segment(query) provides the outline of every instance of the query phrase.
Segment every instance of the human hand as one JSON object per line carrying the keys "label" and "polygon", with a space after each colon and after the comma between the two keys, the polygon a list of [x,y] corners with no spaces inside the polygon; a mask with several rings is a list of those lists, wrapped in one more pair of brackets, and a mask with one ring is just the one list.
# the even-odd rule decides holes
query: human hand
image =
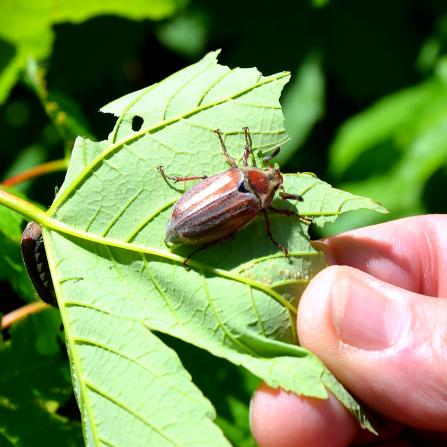
{"label": "human hand", "polygon": [[344,385],[369,408],[375,411],[379,418],[373,422],[380,434],[378,438],[359,429],[355,420],[332,395],[326,400],[307,398],[262,386],[254,395],[251,405],[251,423],[253,434],[261,447],[343,447],[374,442],[374,446],[401,447],[414,445],[410,439],[438,439],[439,443],[429,445],[447,445],[447,298],[447,215],[431,215],[408,218],[360,229],[317,242],[318,248],[324,251],[329,264],[335,264],[319,273],[311,282],[301,298],[297,320],[299,338],[302,345],[315,353]]}

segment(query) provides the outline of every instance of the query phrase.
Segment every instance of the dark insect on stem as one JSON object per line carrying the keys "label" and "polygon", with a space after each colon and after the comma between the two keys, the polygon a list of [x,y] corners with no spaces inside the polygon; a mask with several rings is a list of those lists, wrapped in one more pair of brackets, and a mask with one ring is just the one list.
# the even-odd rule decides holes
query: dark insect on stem
{"label": "dark insect on stem", "polygon": [[21,250],[24,263],[29,276],[40,298],[45,302],[53,306],[57,307],[57,302],[53,284],[50,272],[42,235],[42,230],[39,224],[35,222],[29,222],[22,234],[21,243]]}

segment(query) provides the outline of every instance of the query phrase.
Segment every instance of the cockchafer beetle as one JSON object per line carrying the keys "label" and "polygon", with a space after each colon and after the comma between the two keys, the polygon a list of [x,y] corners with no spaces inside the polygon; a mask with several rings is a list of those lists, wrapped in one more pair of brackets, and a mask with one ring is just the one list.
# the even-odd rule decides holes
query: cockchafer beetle
{"label": "cockchafer beetle", "polygon": [[302,195],[294,194],[289,194],[284,191],[282,174],[279,170],[270,165],[269,160],[279,153],[279,147],[270,155],[262,159],[268,166],[267,170],[248,166],[248,160],[251,152],[251,148],[248,128],[244,126],[245,146],[243,156],[243,167],[238,167],[236,162],[229,154],[225,145],[222,132],[218,128],[214,131],[219,139],[222,151],[231,168],[219,174],[211,176],[200,176],[178,177],[166,175],[162,165],[157,168],[166,181],[170,180],[175,183],[184,181],[197,180],[203,180],[184,193],[176,203],[173,209],[172,215],[167,225],[165,244],[200,244],[204,246],[196,250],[185,259],[185,266],[192,255],[209,244],[231,236],[254,219],[261,211],[264,215],[266,232],[271,241],[287,256],[289,252],[284,245],[275,240],[271,232],[268,211],[290,216],[296,216],[308,224],[312,221],[292,211],[285,209],[279,209],[272,206],[272,200],[277,190],[282,189],[279,194],[282,199],[291,199],[303,201]]}
{"label": "cockchafer beetle", "polygon": [[29,222],[22,234],[21,243],[21,248],[22,256],[26,269],[35,289],[42,300],[51,305],[57,307],[57,302],[48,263],[42,235],[42,230],[39,224],[35,222]]}

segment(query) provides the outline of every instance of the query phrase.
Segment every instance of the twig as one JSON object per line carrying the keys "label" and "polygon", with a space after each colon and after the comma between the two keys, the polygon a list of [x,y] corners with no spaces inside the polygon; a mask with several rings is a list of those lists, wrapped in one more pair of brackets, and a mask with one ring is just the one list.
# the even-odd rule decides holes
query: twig
{"label": "twig", "polygon": [[56,160],[44,163],[24,171],[2,182],[1,185],[4,186],[9,187],[36,177],[53,172],[65,170],[67,167],[67,162],[64,158],[60,160]]}
{"label": "twig", "polygon": [[39,312],[51,306],[41,301],[37,301],[32,303],[31,303],[17,309],[7,314],[2,317],[0,326],[2,330],[6,329],[15,323],[23,319],[29,315]]}

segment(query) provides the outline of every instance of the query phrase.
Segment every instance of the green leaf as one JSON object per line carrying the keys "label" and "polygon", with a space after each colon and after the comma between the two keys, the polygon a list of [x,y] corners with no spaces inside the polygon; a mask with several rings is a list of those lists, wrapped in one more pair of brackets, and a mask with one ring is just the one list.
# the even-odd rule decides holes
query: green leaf
{"label": "green leaf", "polygon": [[[238,367],[223,359],[213,356],[206,351],[168,336],[164,335],[161,339],[177,352],[184,366],[190,372],[193,381],[211,401],[217,412],[216,422],[232,445],[243,447],[252,447],[255,443],[251,434],[249,424],[249,403],[251,397],[260,384],[260,380],[244,369]],[[214,372],[210,381],[210,371]]]}
{"label": "green leaf", "polygon": [[125,3],[120,0],[110,0],[106,2],[99,0],[79,0],[75,2],[68,0],[58,0],[54,5],[53,9],[54,13],[54,22],[59,23],[68,21],[78,23],[98,15],[115,15],[137,20],[145,19],[160,20],[172,15],[177,9],[185,4],[188,0],[152,0],[149,2],[145,0],[131,0]]}
{"label": "green leaf", "polygon": [[297,72],[295,78],[284,95],[284,100],[282,101],[285,118],[285,125],[291,140],[281,147],[281,151],[277,159],[278,163],[283,163],[290,159],[303,144],[314,126],[322,116],[324,112],[325,84],[321,58],[316,54],[312,52],[304,61],[302,65]]}
{"label": "green leaf", "polygon": [[[183,186],[176,188],[163,180],[156,167],[162,164],[168,173],[185,175],[218,173],[228,168],[213,130],[221,128],[230,153],[240,160],[244,143],[243,126],[249,127],[254,150],[270,151],[287,140],[279,98],[282,89],[290,76],[285,72],[265,77],[256,69],[230,68],[217,64],[216,53],[210,53],[200,61],[156,84],[118,99],[101,110],[118,116],[117,123],[108,140],[96,143],[82,138],[77,140],[65,181],[49,211],[44,230],[45,244],[65,329],[78,402],[81,409],[87,446],[102,442],[117,445],[229,445],[212,421],[215,415],[212,407],[191,382],[175,353],[161,342],[155,333],[165,333],[204,349],[216,356],[242,366],[272,386],[319,398],[327,398],[327,386],[356,415],[363,426],[371,429],[357,404],[313,354],[296,345],[295,320],[297,300],[304,286],[324,265],[324,257],[310,245],[305,222],[286,216],[272,215],[271,224],[274,237],[289,248],[290,258],[285,258],[265,235],[263,221],[259,219],[236,234],[232,240],[216,244],[194,256],[188,272],[181,264],[192,247],[180,247],[173,253],[163,243],[166,225],[174,203],[181,195]],[[287,175],[286,186],[291,192],[303,194],[306,201],[298,206],[303,216],[314,216],[318,225],[331,220],[342,212],[362,207],[383,211],[376,203],[335,190],[312,175]]]}
{"label": "green leaf", "polygon": [[5,100],[10,90],[17,80],[19,74],[24,67],[28,58],[32,57],[38,60],[44,60],[51,52],[54,35],[52,27],[57,23],[70,22],[78,23],[98,15],[112,14],[137,20],[146,19],[158,20],[168,17],[184,4],[184,0],[129,0],[125,2],[118,0],[113,0],[105,2],[101,0],[35,0],[31,2],[24,0],[5,0],[0,3],[0,103]]}
{"label": "green leaf", "polygon": [[217,422],[222,429],[233,444],[239,447],[256,447],[256,443],[252,437],[248,426],[249,424],[249,408],[246,402],[243,402],[232,396],[227,396],[227,402],[228,402],[231,414],[231,420],[228,420],[222,417],[217,418]]}
{"label": "green leaf", "polygon": [[28,58],[25,74],[25,79],[30,88],[34,90],[48,116],[64,142],[67,160],[76,137],[80,135],[91,138],[93,138],[92,134],[88,127],[86,120],[78,104],[72,99],[62,92],[58,91],[48,91],[45,78],[46,72],[34,59]]}
{"label": "green leaf", "polygon": [[11,339],[0,345],[0,445],[27,447],[41,447],[53,445],[72,447],[83,446],[81,428],[79,422],[73,422],[57,413],[61,406],[65,405],[72,394],[68,364],[62,352],[59,338],[60,317],[54,309],[48,309],[15,325],[10,329]]}
{"label": "green leaf", "polygon": [[206,25],[206,21],[202,14],[192,12],[188,12],[180,15],[176,15],[173,19],[168,22],[162,23],[157,27],[157,36],[162,45],[172,50],[185,57],[191,58],[203,54],[207,42],[208,32]]}
{"label": "green leaf", "polygon": [[365,111],[350,119],[341,127],[331,148],[331,168],[335,175],[341,175],[365,152],[391,139],[405,146],[412,138],[437,122],[445,115],[445,105],[447,98],[447,85],[434,79],[421,84],[393,94],[381,100]]}
{"label": "green leaf", "polygon": [[311,0],[311,2],[314,8],[319,9],[321,9],[327,6],[330,2],[330,0]]}
{"label": "green leaf", "polygon": [[[423,195],[426,186],[433,175],[445,166],[447,159],[447,152],[445,144],[447,136],[447,84],[436,80],[430,80],[385,98],[343,125],[332,147],[331,158],[331,170],[337,175],[342,176],[341,186],[352,193],[373,197],[392,211],[391,218],[427,212]],[[353,223],[358,226],[376,223],[380,218],[371,214],[364,214],[337,224],[336,231],[343,231],[352,227]]]}
{"label": "green leaf", "polygon": [[30,301],[35,297],[35,293],[27,274],[22,259],[20,249],[20,243],[23,221],[23,217],[16,213],[4,207],[0,207],[0,248],[2,252],[2,256],[0,256],[0,279],[8,281],[16,292],[22,297],[28,301]]}

